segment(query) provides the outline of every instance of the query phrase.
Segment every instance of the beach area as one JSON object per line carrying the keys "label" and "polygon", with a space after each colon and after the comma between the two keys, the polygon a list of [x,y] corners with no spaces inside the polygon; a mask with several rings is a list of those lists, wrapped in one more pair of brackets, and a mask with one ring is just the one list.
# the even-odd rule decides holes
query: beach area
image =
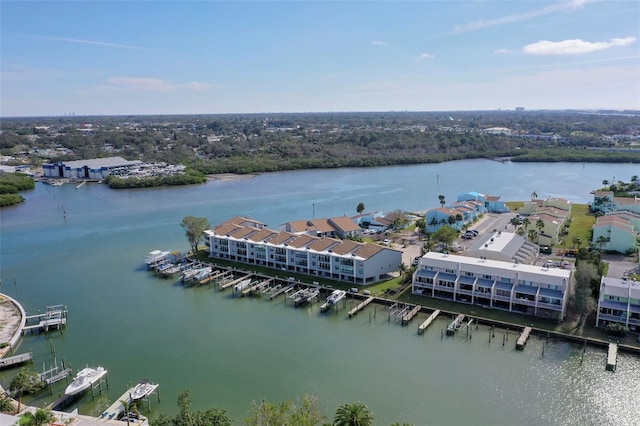
{"label": "beach area", "polygon": [[257,174],[244,174],[226,173],[221,174],[215,174],[207,175],[207,179],[211,181],[231,182],[247,180],[251,179],[257,176]]}

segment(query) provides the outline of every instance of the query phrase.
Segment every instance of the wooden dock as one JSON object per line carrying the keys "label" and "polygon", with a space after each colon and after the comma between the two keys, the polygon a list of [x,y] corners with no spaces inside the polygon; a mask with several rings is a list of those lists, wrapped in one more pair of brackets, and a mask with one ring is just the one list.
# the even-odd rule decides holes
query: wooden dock
{"label": "wooden dock", "polygon": [[289,284],[288,286],[282,287],[274,292],[270,294],[269,299],[272,300],[276,297],[283,293],[287,293],[291,291],[294,287],[294,284]]}
{"label": "wooden dock", "polygon": [[224,275],[230,273],[227,271],[213,271],[209,276],[199,281],[199,285],[203,285],[215,280]]}
{"label": "wooden dock", "polygon": [[525,327],[524,329],[517,340],[516,345],[516,349],[519,350],[524,350],[524,348],[527,342],[530,332],[531,334],[532,328],[530,327]]}
{"label": "wooden dock", "polygon": [[253,274],[247,274],[247,275],[219,285],[219,288],[223,290],[227,288],[231,287],[240,282],[253,276]]}
{"label": "wooden dock", "polygon": [[0,359],[0,369],[7,368],[18,365],[28,362],[33,362],[33,356],[31,352],[26,353],[20,354]]}
{"label": "wooden dock", "polygon": [[465,317],[465,315],[464,314],[460,314],[448,325],[447,330],[447,335],[454,335],[455,333],[461,325]]}
{"label": "wooden dock", "polygon": [[440,310],[436,310],[419,326],[418,330],[419,334],[423,334],[426,329],[437,317],[440,313]]}
{"label": "wooden dock", "polygon": [[402,317],[402,325],[407,325],[413,318],[420,311],[422,307],[419,305],[417,305]]}
{"label": "wooden dock", "polygon": [[[54,305],[52,306],[48,306],[46,312],[27,316],[25,318],[25,325],[22,329],[22,333],[24,334],[28,331],[43,331],[47,332],[52,329],[61,329],[66,325],[67,313],[66,305]],[[36,324],[32,324],[35,320]]]}
{"label": "wooden dock", "polygon": [[359,304],[354,308],[348,312],[348,317],[350,318],[357,314],[357,313],[363,309],[374,300],[374,299],[373,295]]}
{"label": "wooden dock", "polygon": [[618,344],[616,343],[610,342],[608,348],[607,362],[606,366],[606,370],[611,371],[615,371],[617,367],[617,358]]}
{"label": "wooden dock", "polygon": [[242,290],[241,296],[251,295],[254,291],[259,291],[261,290],[272,282],[274,278],[269,279],[261,281],[254,285]]}
{"label": "wooden dock", "polygon": [[131,394],[134,388],[130,388],[123,394],[97,418],[100,420],[105,421],[113,420],[117,420],[124,415],[123,420],[123,424],[131,424],[135,425],[142,424],[148,420],[144,416],[138,415],[137,419],[132,418],[126,419],[125,411],[127,408],[123,402],[123,401],[128,402],[131,400]]}
{"label": "wooden dock", "polygon": [[44,382],[48,385],[52,385],[67,378],[67,377],[71,375],[72,371],[69,367],[54,374],[52,370],[51,374],[47,373],[39,374],[40,380]]}

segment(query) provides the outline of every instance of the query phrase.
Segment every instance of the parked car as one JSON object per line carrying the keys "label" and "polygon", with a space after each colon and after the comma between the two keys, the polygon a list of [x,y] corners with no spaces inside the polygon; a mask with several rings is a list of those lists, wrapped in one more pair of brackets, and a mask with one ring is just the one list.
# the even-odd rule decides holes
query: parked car
{"label": "parked car", "polygon": [[541,246],[540,249],[540,253],[543,254],[552,254],[552,248],[548,246]]}
{"label": "parked car", "polygon": [[383,244],[388,245],[392,242],[391,241],[390,239],[384,239],[383,242]]}

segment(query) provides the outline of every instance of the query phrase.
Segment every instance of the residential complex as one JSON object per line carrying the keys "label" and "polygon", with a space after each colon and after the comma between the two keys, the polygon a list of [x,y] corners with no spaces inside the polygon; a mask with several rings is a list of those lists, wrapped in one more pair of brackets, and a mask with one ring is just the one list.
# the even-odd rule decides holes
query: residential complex
{"label": "residential complex", "polygon": [[334,232],[325,227],[331,224],[337,224],[345,229],[351,228],[344,218],[293,222],[282,226],[285,230],[278,231],[267,229],[264,223],[242,217],[236,217],[218,225],[213,229],[205,231],[210,257],[218,259],[224,259],[325,278],[347,282],[360,285],[369,284],[388,278],[388,274],[397,270],[402,262],[402,252],[376,244],[358,242],[347,239],[343,240],[322,235]]}
{"label": "residential complex", "polygon": [[560,320],[564,318],[568,299],[570,292],[571,270],[523,264],[518,262],[510,262],[431,252],[421,257],[413,277],[412,288],[413,294],[472,304],[519,313]]}
{"label": "residential complex", "polygon": [[130,161],[120,157],[109,157],[107,158],[101,158],[52,163],[43,165],[43,176],[53,178],[69,178],[92,179],[103,179],[110,175],[112,169],[134,166],[143,163],[138,160]]}
{"label": "residential complex", "polygon": [[615,197],[612,191],[594,191],[594,197],[591,207],[592,211],[597,212],[604,213],[604,216],[598,217],[593,229],[593,233],[592,242],[593,246],[601,250],[624,253],[637,251],[637,243],[640,232],[640,198],[636,197]]}
{"label": "residential complex", "polygon": [[640,325],[640,282],[626,278],[616,278],[602,277],[599,296],[596,320],[596,326],[602,326],[608,323],[617,323],[622,324],[632,329],[637,329]]}

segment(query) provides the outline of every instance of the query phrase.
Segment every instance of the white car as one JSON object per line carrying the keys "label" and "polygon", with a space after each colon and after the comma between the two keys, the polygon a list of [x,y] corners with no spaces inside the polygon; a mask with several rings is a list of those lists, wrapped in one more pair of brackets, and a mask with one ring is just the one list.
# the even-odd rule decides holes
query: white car
{"label": "white car", "polygon": [[384,241],[383,239],[383,244],[388,245],[392,242],[391,241],[390,239],[385,239]]}

